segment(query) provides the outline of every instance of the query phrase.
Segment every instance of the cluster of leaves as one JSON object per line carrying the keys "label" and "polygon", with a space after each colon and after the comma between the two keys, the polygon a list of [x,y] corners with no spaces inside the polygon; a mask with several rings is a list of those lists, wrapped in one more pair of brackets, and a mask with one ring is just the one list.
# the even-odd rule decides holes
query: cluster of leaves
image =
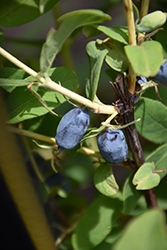
{"label": "cluster of leaves", "polygon": [[[146,91],[135,106],[135,119],[141,118],[141,122],[136,123],[136,128],[148,146],[142,145],[146,158],[146,162],[136,174],[132,171],[120,191],[114,177],[111,165],[103,162],[96,170],[89,157],[80,153],[75,156],[73,151],[56,159],[62,158],[61,164],[63,168],[63,173],[55,174],[52,169],[43,170],[47,181],[38,186],[38,191],[44,204],[48,206],[48,200],[60,196],[64,198],[57,200],[59,208],[67,218],[69,224],[73,225],[76,220],[76,215],[86,209],[70,239],[74,249],[79,250],[93,249],[97,250],[104,249],[110,249],[121,250],[126,248],[140,250],[146,247],[151,250],[160,247],[164,250],[167,244],[166,228],[164,226],[165,220],[163,212],[153,209],[144,213],[136,218],[135,216],[140,214],[146,210],[146,205],[141,193],[136,189],[149,189],[161,182],[155,191],[157,195],[159,205],[162,210],[167,209],[165,189],[166,181],[164,172],[157,175],[153,170],[167,170],[166,162],[167,140],[167,124],[166,120],[167,104],[165,97],[167,93],[167,89],[161,84],[158,88],[162,101],[158,100],[153,88]],[[131,63],[136,74],[148,78],[156,75],[166,53],[166,48],[161,45],[161,37],[157,36],[157,41],[149,39],[136,46],[128,45],[128,27],[108,27],[96,24],[112,19],[109,15],[99,10],[78,10],[63,15],[57,21],[60,25],[58,30],[51,29],[42,48],[40,58],[40,74],[50,78],[64,87],[74,92],[78,89],[79,83],[75,74],[72,70],[64,67],[51,68],[52,64],[67,38],[76,30],[81,30],[87,39],[103,34],[105,39],[97,39],[88,43],[86,49],[89,59],[90,70],[88,79],[85,86],[87,98],[94,102],[98,102],[97,91],[101,70],[104,63],[109,66],[111,79],[120,72],[125,72]],[[6,103],[8,108],[10,124],[22,123],[24,129],[50,136],[55,136],[56,127],[61,117],[52,116],[27,87],[31,82],[38,82],[35,78],[27,75],[24,70],[15,68],[0,68],[0,84],[7,93]],[[37,18],[41,12],[45,12],[52,8],[55,3],[55,0],[41,1],[39,5],[33,1],[29,0],[26,5],[14,0],[11,5],[0,7],[0,25],[8,27],[21,25]],[[31,88],[40,95],[50,109],[61,115],[69,109],[66,97],[59,93],[43,87],[39,87],[34,84]],[[101,193],[96,192],[96,197],[89,206],[83,197],[75,193],[75,189],[85,189],[94,177],[94,185]],[[68,238],[60,245],[60,249],[68,249]],[[127,221],[134,216],[134,218],[124,229],[123,220]],[[4,43],[3,30],[0,34],[0,46]],[[44,158],[44,148],[42,152],[38,150]],[[164,38],[166,33],[166,26],[164,26]],[[51,191],[47,192],[49,186]]]}

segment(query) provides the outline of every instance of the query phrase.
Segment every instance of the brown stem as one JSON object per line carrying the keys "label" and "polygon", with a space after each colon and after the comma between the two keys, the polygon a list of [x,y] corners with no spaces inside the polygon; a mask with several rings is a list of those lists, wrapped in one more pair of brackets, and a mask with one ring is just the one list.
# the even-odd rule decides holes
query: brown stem
{"label": "brown stem", "polygon": [[[145,159],[141,145],[139,139],[137,131],[135,125],[131,125],[126,128],[127,138],[128,136],[129,145],[131,149],[134,161],[135,161],[137,168],[138,168],[145,163]],[[159,206],[157,204],[157,203],[153,188],[149,190],[144,190],[143,192],[148,208],[155,207]],[[124,116],[124,120],[125,124],[128,124],[130,122],[134,121],[134,112],[128,111]]]}

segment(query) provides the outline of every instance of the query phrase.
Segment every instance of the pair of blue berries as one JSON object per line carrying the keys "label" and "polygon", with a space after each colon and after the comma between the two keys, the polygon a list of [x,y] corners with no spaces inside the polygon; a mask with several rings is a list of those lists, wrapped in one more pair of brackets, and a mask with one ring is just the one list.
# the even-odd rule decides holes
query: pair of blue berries
{"label": "pair of blue berries", "polygon": [[[89,125],[90,121],[90,117],[88,109],[82,110],[78,108],[75,108],[66,113],[62,118],[57,128],[56,136],[55,138],[58,145],[59,150],[61,150],[65,149],[70,150],[77,146],[84,135]],[[127,157],[128,151],[128,147],[126,143],[125,137],[122,131],[121,130],[113,129],[115,130],[106,129],[99,134],[97,138],[97,143],[101,154],[106,161],[113,164],[117,164],[123,162]]]}

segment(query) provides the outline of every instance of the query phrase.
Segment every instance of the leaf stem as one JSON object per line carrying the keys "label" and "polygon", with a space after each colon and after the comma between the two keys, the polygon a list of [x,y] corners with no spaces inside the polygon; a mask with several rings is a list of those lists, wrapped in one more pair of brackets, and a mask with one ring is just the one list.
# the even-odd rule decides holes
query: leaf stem
{"label": "leaf stem", "polygon": [[[132,1],[130,0],[124,0],[124,4],[126,15],[127,24],[129,37],[129,45],[136,45],[136,38],[135,25],[133,11]],[[136,76],[135,70],[134,72],[132,65],[130,63],[129,68],[129,76],[128,80],[129,92],[132,94],[134,94],[135,90]]]}
{"label": "leaf stem", "polygon": [[110,114],[112,114],[116,112],[116,109],[111,105],[99,104],[95,103],[84,97],[76,93],[69,90],[58,84],[54,82],[49,78],[47,78],[47,80],[35,71],[20,61],[2,48],[0,46],[0,54],[6,58],[10,61],[17,66],[22,69],[30,75],[37,79],[41,84],[38,85],[41,86],[46,87],[58,92],[83,105],[92,109],[97,113]]}

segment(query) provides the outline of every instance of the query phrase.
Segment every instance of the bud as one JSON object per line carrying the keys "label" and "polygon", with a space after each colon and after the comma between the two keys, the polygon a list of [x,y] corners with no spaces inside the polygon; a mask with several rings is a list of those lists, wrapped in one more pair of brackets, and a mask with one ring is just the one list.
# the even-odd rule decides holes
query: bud
{"label": "bud", "polygon": [[151,31],[156,29],[160,27],[166,22],[167,14],[162,12],[163,11],[156,11],[154,12],[153,12],[147,15],[142,18],[140,24],[139,23],[136,27],[136,30],[139,32],[151,32]]}

